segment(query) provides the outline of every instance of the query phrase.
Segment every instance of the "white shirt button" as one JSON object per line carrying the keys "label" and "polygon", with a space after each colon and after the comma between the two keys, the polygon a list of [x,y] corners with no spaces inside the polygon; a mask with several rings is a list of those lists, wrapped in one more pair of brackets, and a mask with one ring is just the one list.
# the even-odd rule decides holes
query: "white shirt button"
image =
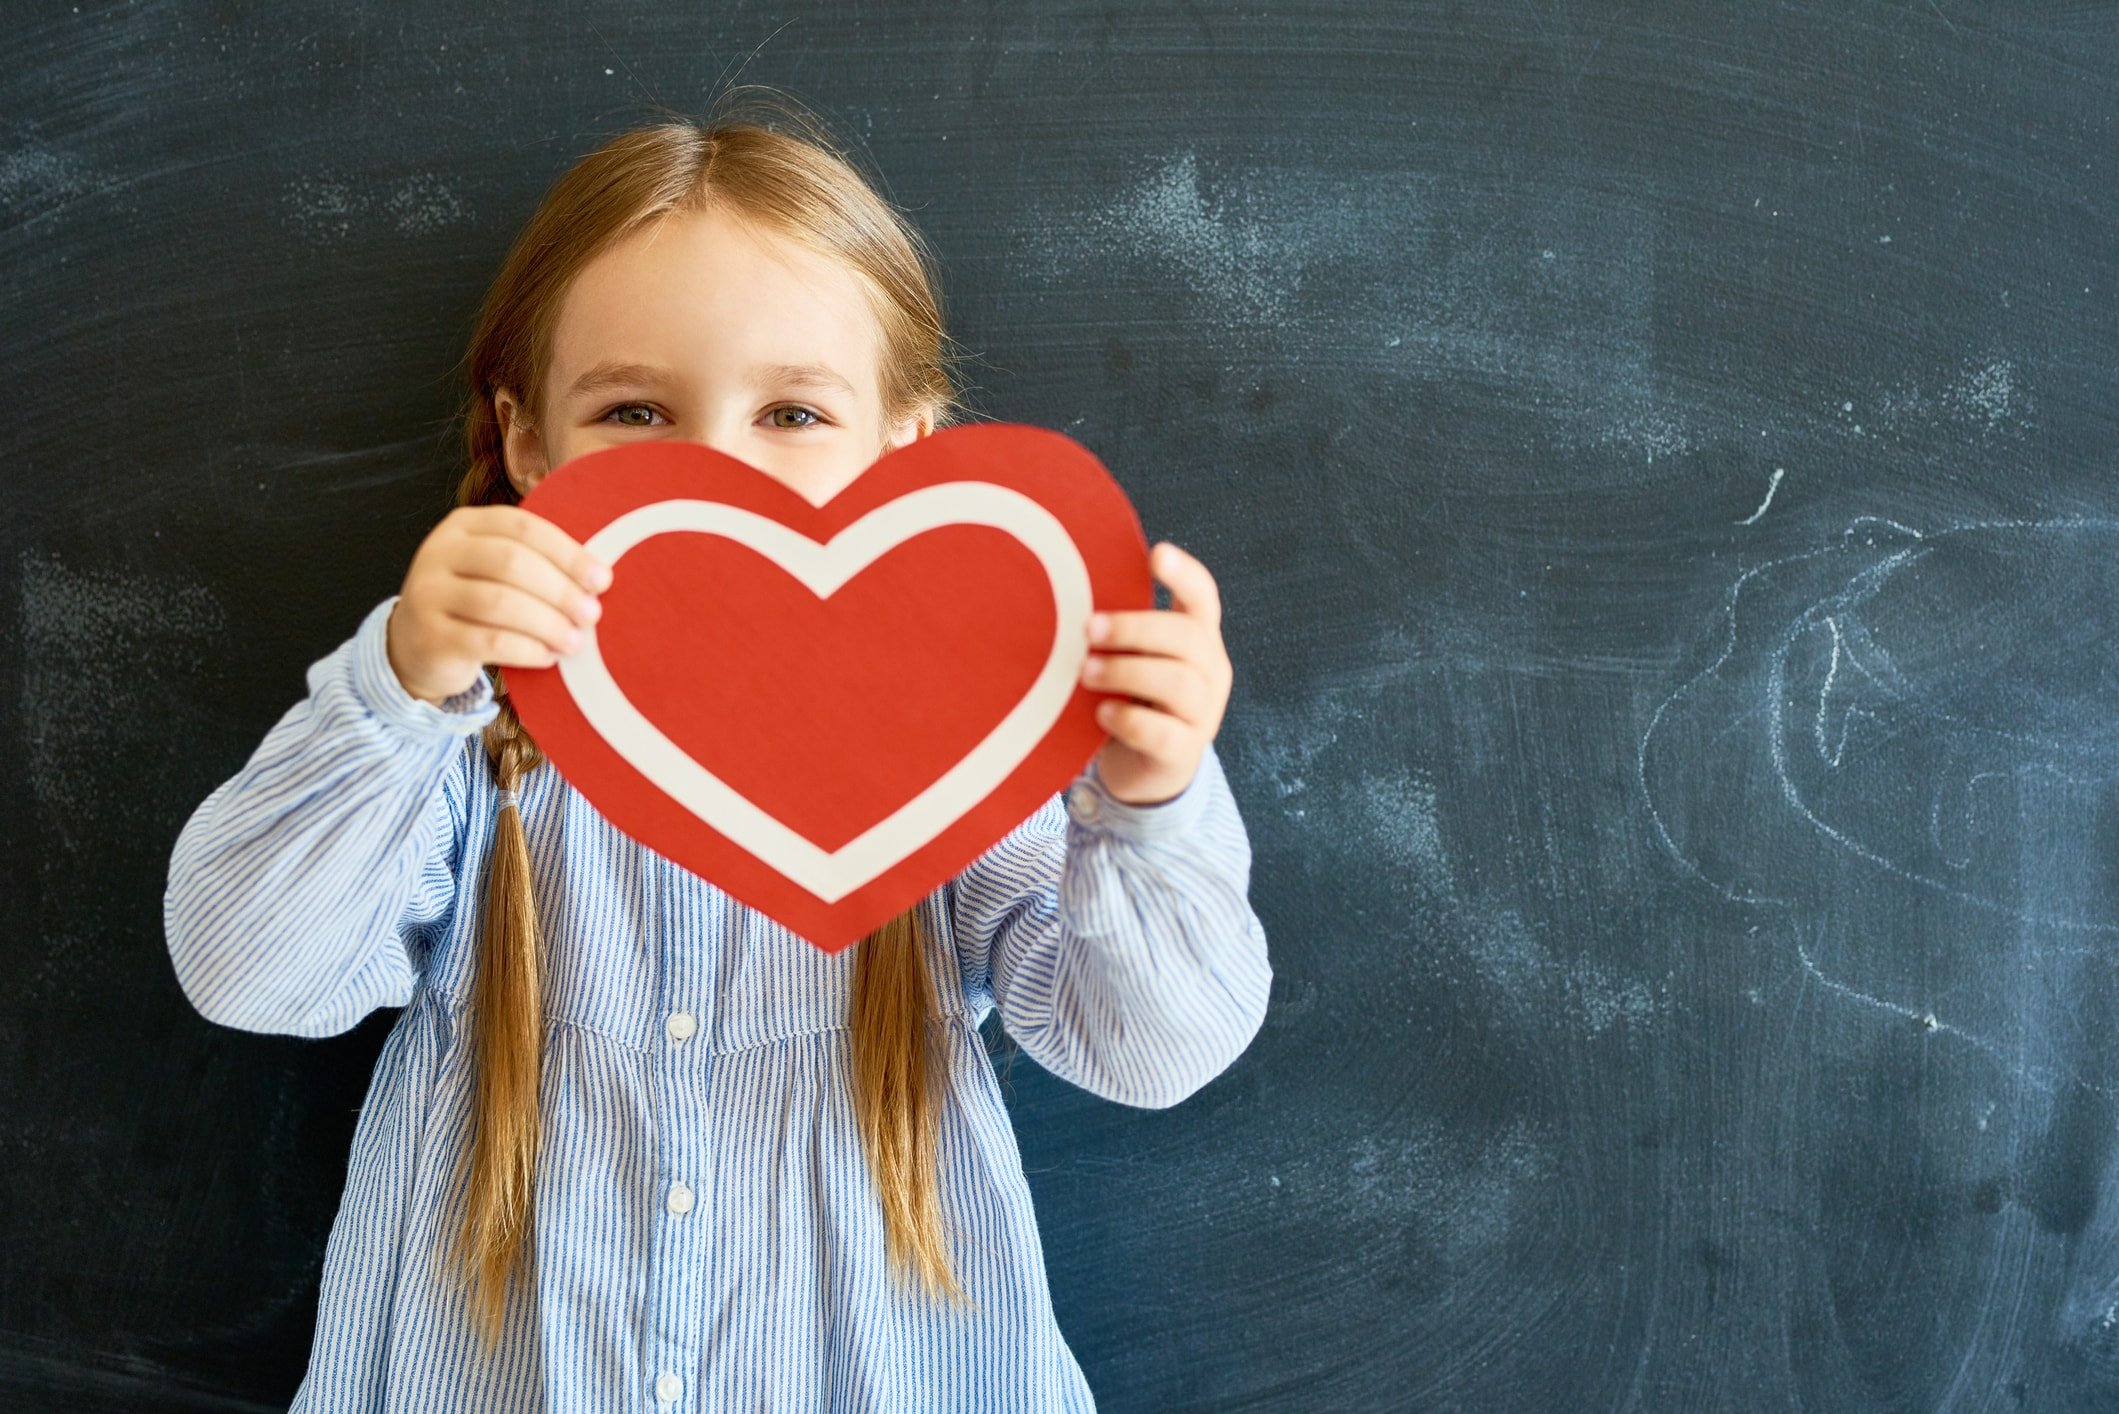
{"label": "white shirt button", "polygon": [[674,1403],[682,1392],[682,1381],[674,1372],[663,1372],[656,1379],[654,1388],[658,1402],[666,1404]]}
{"label": "white shirt button", "polygon": [[667,1199],[668,1210],[673,1214],[681,1215],[690,1212],[694,1205],[694,1195],[692,1190],[682,1182],[672,1186]]}
{"label": "white shirt button", "polygon": [[680,1011],[671,1014],[666,1021],[666,1032],[673,1041],[681,1042],[694,1034],[697,1028],[696,1020],[690,1013]]}
{"label": "white shirt button", "polygon": [[1068,803],[1075,817],[1083,822],[1092,822],[1100,817],[1100,804],[1093,788],[1087,782],[1076,782],[1068,791]]}

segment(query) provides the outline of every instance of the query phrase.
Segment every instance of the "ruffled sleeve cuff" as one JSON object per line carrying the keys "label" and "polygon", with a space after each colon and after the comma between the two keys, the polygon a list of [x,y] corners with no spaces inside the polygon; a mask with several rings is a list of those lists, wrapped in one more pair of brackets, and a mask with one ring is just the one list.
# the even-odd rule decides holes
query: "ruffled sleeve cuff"
{"label": "ruffled sleeve cuff", "polygon": [[481,729],[499,715],[490,675],[481,667],[477,680],[468,688],[436,705],[411,695],[388,662],[386,631],[390,614],[401,595],[392,595],[370,611],[356,632],[352,664],[352,685],[362,704],[379,719],[406,732],[424,736],[462,736]]}
{"label": "ruffled sleeve cuff", "polygon": [[1130,842],[1143,842],[1180,836],[1198,826],[1208,805],[1208,798],[1217,785],[1224,785],[1221,764],[1210,742],[1191,780],[1179,794],[1163,802],[1148,804],[1129,803],[1112,796],[1103,784],[1096,759],[1092,759],[1064,792],[1067,812],[1072,827]]}

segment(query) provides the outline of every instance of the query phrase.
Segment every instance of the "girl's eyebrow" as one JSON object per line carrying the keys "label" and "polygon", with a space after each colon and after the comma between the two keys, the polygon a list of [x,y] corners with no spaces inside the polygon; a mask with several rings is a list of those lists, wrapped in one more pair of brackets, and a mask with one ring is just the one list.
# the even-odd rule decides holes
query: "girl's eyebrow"
{"label": "girl's eyebrow", "polygon": [[850,397],[855,396],[855,389],[849,381],[829,367],[818,364],[753,365],[750,375],[755,384],[837,389]]}
{"label": "girl's eyebrow", "polygon": [[[668,370],[648,365],[615,361],[604,361],[592,367],[577,379],[567,395],[569,399],[577,399],[602,390],[625,386],[666,385],[677,381]],[[835,389],[851,398],[856,391],[848,380],[829,367],[819,364],[758,364],[749,370],[753,384]]]}
{"label": "girl's eyebrow", "polygon": [[570,400],[595,392],[623,386],[658,385],[671,381],[667,371],[652,366],[607,360],[593,366],[577,379],[567,395]]}

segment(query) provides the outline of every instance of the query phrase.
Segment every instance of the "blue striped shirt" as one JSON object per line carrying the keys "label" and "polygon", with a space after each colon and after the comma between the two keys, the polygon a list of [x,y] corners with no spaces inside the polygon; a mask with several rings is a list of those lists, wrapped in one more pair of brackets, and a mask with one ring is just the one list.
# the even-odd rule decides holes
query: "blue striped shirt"
{"label": "blue striped shirt", "polygon": [[384,1044],[352,1140],[346,1187],[325,1251],[317,1328],[294,1414],[379,1410],[724,1412],[1091,1411],[1092,1394],[1057,1325],[1022,1159],[978,1025],[994,1009],[1021,1049],[1053,1073],[1117,1103],[1156,1108],[1178,1103],[1227,1067],[1261,1027],[1271,978],[1263,930],[1247,901],[1250,847],[1212,746],[1183,794],[1155,806],[1126,805],[1104,792],[1094,765],[923,902],[947,1044],[938,1194],[970,1312],[896,1282],[853,1106],[846,1018],[856,946],[831,957],[614,828],[552,769],[526,774],[519,789],[543,944],[546,1031],[531,1298],[513,1286],[500,1346],[488,1357],[440,1255],[465,1201],[453,1168],[467,1140],[471,1058],[462,1040],[498,799],[477,732],[498,713],[488,678],[439,706],[411,697],[387,662],[384,629],[395,595],[307,673],[308,694],[278,721],[242,768],[197,807],[175,843],[164,904],[167,942],[181,988],[206,1019],[244,1030],[318,1037],[345,1032],[379,1007],[403,1008]]}

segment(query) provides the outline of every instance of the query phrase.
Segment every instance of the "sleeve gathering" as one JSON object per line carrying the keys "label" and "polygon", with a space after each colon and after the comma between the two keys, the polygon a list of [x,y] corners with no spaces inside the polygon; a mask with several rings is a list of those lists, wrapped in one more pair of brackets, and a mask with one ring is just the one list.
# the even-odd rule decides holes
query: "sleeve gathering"
{"label": "sleeve gathering", "polygon": [[1218,757],[1210,744],[1193,779],[1176,798],[1154,805],[1129,805],[1105,791],[1093,760],[1074,781],[951,881],[948,899],[967,997],[991,1000],[1010,1036],[1044,1068],[1101,1097],[1141,1107],[1174,1106],[1221,1072],[1247,1047],[1263,1022],[1272,975],[1262,926],[1247,900],[1251,848]]}
{"label": "sleeve gathering", "polygon": [[279,719],[243,766],[193,810],[173,848],[164,900],[165,937],[179,984],[196,1009],[210,1021],[243,1030],[317,1037],[345,1032],[378,1007],[406,1005],[425,959],[425,940],[454,915],[470,737],[499,714],[488,674],[439,706],[411,696],[387,661],[386,632],[395,594],[370,611],[351,638],[307,670],[308,694]]}

